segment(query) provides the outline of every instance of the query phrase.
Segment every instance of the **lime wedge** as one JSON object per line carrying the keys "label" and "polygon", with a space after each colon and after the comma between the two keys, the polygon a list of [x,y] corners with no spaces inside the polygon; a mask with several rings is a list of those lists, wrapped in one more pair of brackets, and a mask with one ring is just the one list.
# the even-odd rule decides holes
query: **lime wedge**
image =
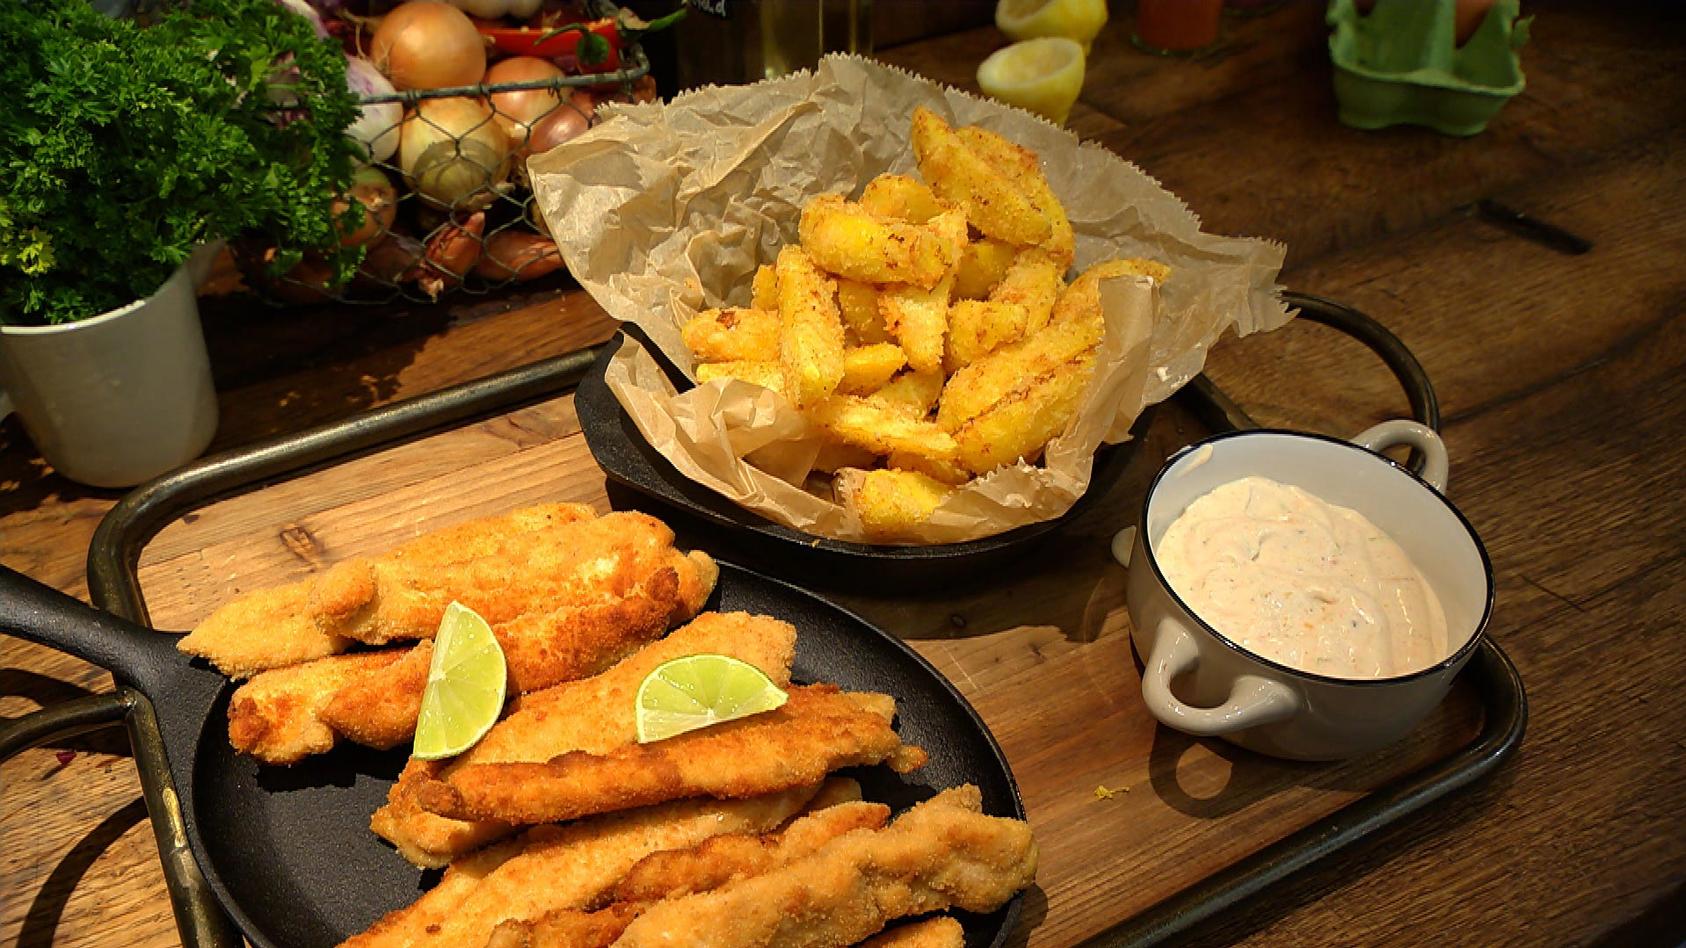
{"label": "lime wedge", "polygon": [[1064,124],[1082,88],[1085,72],[1085,56],[1078,42],[1065,38],[1046,37],[1022,41],[998,50],[980,64],[977,74],[979,85],[991,97],[1041,115],[1058,124]]}
{"label": "lime wedge", "polygon": [[421,703],[412,753],[417,759],[432,760],[459,755],[479,741],[498,719],[504,705],[507,679],[505,657],[489,625],[478,613],[454,601],[447,607],[434,641],[428,679]]}
{"label": "lime wedge", "polygon": [[779,708],[789,697],[755,666],[730,656],[715,654],[698,654],[673,659],[652,670],[641,683],[636,698],[636,727],[640,744],[667,739],[694,730]]}
{"label": "lime wedge", "polygon": [[1043,37],[1061,37],[1077,41],[1087,55],[1094,39],[1108,19],[1106,0],[998,0],[995,13],[996,26],[1014,41]]}

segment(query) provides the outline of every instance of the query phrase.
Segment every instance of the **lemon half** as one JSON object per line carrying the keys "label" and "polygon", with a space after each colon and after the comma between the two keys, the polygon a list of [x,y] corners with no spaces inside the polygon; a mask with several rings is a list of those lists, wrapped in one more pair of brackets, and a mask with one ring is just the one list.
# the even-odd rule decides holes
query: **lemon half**
{"label": "lemon half", "polygon": [[1095,38],[1108,19],[1106,0],[999,0],[996,8],[995,21],[998,28],[1014,41],[1045,37],[1063,37],[1077,42],[1087,55]]}
{"label": "lemon half", "polygon": [[980,87],[991,97],[1041,115],[1058,124],[1064,124],[1082,88],[1085,72],[1085,53],[1075,40],[1056,37],[1044,37],[1015,43],[992,54],[979,65],[977,76]]}

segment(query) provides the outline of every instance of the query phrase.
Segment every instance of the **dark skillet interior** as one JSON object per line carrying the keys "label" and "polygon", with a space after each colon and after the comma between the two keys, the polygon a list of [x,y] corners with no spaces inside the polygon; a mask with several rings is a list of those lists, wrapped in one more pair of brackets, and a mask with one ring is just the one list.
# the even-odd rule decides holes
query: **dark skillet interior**
{"label": "dark skillet interior", "polygon": [[[1082,511],[1116,481],[1127,464],[1137,438],[1097,451],[1090,490],[1062,516],[975,541],[931,546],[871,545],[819,538],[776,524],[683,476],[646,441],[605,384],[607,362],[620,347],[623,335],[607,342],[575,391],[575,406],[589,449],[612,483],[628,490],[615,492],[615,506],[652,507],[652,514],[665,517],[675,510],[707,527],[723,528],[729,553],[760,567],[813,584],[833,588],[860,588],[867,584],[887,592],[952,585],[984,579],[992,569],[1021,558]],[[622,329],[639,339],[677,386],[691,385],[634,326]],[[1139,419],[1133,433],[1139,437],[1151,420],[1151,408]],[[722,531],[708,530],[711,548]]]}
{"label": "dark skillet interior", "polygon": [[[349,746],[289,768],[263,767],[233,752],[225,735],[228,688],[224,689],[200,732],[190,795],[184,808],[208,878],[253,943],[262,946],[330,946],[364,929],[386,912],[412,903],[439,875],[414,869],[369,830],[369,819],[406,761],[406,751],[380,753]],[[854,616],[790,586],[724,563],[711,609],[769,614],[790,621],[800,630],[794,675],[800,682],[831,681],[847,689],[884,691],[898,699],[898,732],[930,753],[928,765],[904,778],[881,766],[850,773],[862,781],[866,797],[901,809],[941,789],[969,782],[980,786],[987,814],[1024,817],[1018,790],[999,747],[970,707],[938,672],[905,645]],[[1004,944],[1016,921],[1021,899],[987,916],[961,916],[971,948]]]}

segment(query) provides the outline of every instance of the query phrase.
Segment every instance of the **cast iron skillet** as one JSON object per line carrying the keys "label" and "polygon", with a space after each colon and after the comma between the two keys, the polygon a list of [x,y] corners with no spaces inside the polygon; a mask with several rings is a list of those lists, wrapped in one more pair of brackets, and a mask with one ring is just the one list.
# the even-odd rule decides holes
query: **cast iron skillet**
{"label": "cast iron skillet", "polygon": [[[438,876],[415,870],[368,830],[369,815],[382,803],[408,755],[346,746],[289,768],[265,767],[233,753],[226,736],[226,706],[233,686],[201,660],[191,660],[174,649],[174,639],[93,608],[0,566],[0,629],[111,669],[120,684],[140,692],[131,699],[154,710],[161,729],[171,788],[179,798],[187,844],[222,906],[255,946],[330,946],[365,928],[387,911],[412,903]],[[832,681],[848,688],[886,692],[898,699],[898,732],[930,753],[929,764],[904,778],[880,766],[849,772],[861,780],[866,797],[901,809],[942,789],[970,781],[982,790],[985,813],[1024,818],[1023,803],[1002,751],[967,701],[920,655],[862,619],[785,584],[722,562],[719,583],[708,608],[769,614],[790,621],[801,630],[793,673],[798,681]],[[1000,946],[1015,928],[1021,897],[988,916],[962,915],[969,947]],[[30,737],[0,728],[0,758],[30,745]]]}
{"label": "cast iron skillet", "polygon": [[[722,537],[731,555],[809,584],[842,589],[872,588],[887,592],[939,589],[986,580],[1001,566],[1023,557],[1084,511],[1118,479],[1152,420],[1151,407],[1138,418],[1130,440],[1097,450],[1089,489],[1064,515],[975,541],[923,546],[865,544],[821,538],[777,524],[688,479],[651,447],[605,384],[605,370],[624,337],[618,334],[604,345],[576,389],[575,406],[587,445],[613,487],[620,486],[615,506],[646,508],[666,519],[677,513],[705,528],[727,527]],[[635,335],[680,389],[692,385],[635,327],[623,325],[623,332]]]}

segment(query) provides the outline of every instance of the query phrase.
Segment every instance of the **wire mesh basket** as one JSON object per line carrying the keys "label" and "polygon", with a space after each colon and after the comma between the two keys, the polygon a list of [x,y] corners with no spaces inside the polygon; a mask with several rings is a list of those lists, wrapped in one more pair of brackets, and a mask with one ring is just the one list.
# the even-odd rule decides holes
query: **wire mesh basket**
{"label": "wire mesh basket", "polygon": [[[364,206],[364,223],[341,242],[366,246],[365,257],[353,280],[335,285],[331,265],[312,255],[282,275],[273,274],[273,247],[235,242],[234,257],[249,286],[275,303],[299,304],[334,300],[351,303],[434,302],[453,292],[486,295],[562,271],[562,261],[537,208],[527,176],[526,159],[580,133],[596,122],[597,106],[610,101],[646,101],[656,96],[647,58],[637,43],[628,41],[618,47],[613,70],[530,80],[400,92],[362,97],[363,107],[397,106],[398,119],[368,135],[375,157],[354,179],[351,196]],[[592,11],[604,19],[619,12],[609,4],[593,4]]]}

